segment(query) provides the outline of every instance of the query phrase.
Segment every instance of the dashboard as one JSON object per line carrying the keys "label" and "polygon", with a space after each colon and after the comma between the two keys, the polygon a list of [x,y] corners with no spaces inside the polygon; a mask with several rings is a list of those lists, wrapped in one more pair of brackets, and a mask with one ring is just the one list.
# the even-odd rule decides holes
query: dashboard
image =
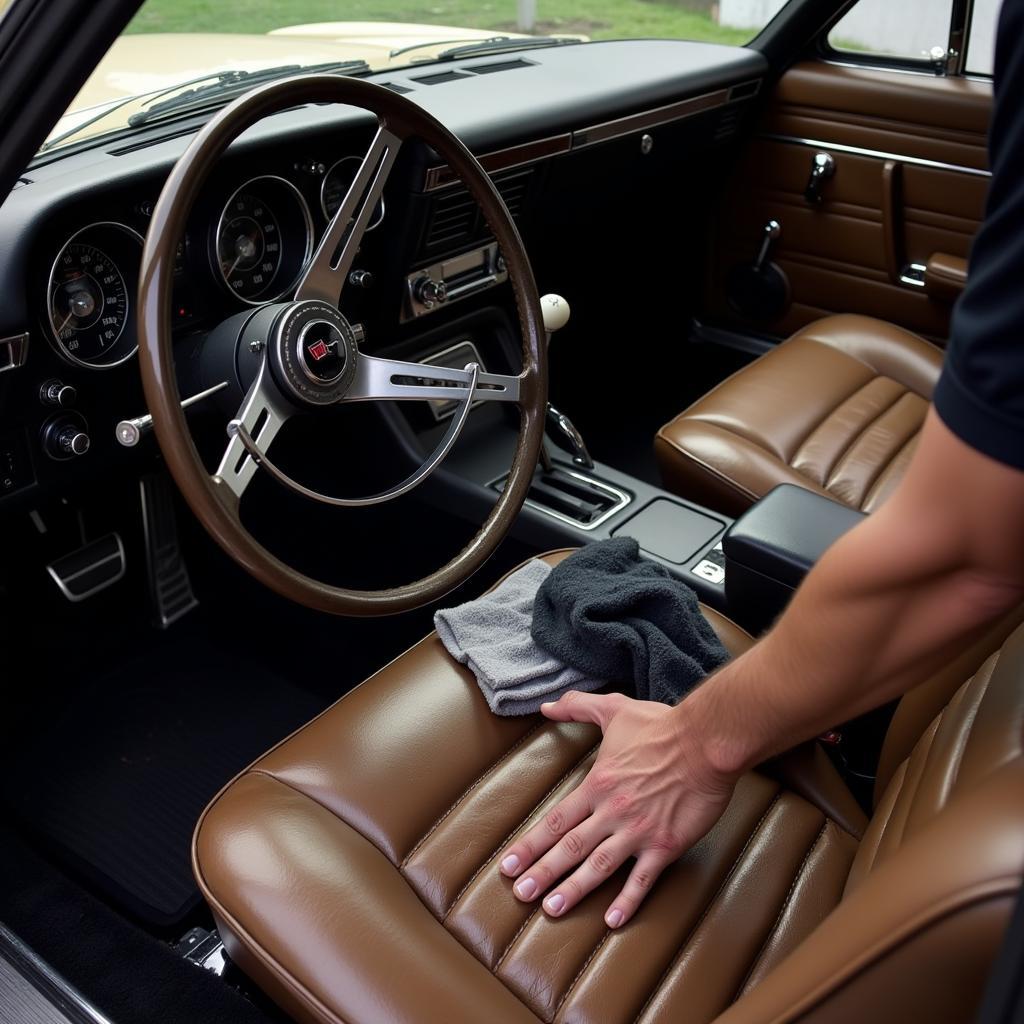
{"label": "dashboard", "polygon": [[[143,242],[162,183],[201,122],[195,121],[145,137],[97,146],[34,166],[0,209],[0,286],[8,299],[0,310],[0,503],[17,504],[60,492],[105,471],[133,470],[156,449],[128,451],[116,425],[146,412],[134,358],[138,344],[135,304]],[[591,219],[593,209],[572,209],[573,184],[634,159],[641,139],[657,140],[659,159],[682,164],[730,143],[750,113],[767,67],[752,50],[693,43],[633,41],[531,51],[529,55],[465,61],[441,74],[422,69],[374,76],[381,84],[407,94],[453,129],[479,157],[505,200],[529,246],[541,238],[539,218]],[[212,173],[176,250],[172,320],[182,398],[197,393],[192,373],[206,335],[228,317],[290,294],[348,188],[376,127],[371,116],[351,108],[313,106],[277,114],[244,133]],[[499,373],[513,370],[514,351],[487,338],[468,337],[455,325],[476,310],[507,310],[510,295],[503,260],[467,193],[425,145],[404,144],[342,296],[342,313],[362,330],[363,348],[428,360],[468,339]],[[233,386],[217,399],[233,415],[242,393]]]}

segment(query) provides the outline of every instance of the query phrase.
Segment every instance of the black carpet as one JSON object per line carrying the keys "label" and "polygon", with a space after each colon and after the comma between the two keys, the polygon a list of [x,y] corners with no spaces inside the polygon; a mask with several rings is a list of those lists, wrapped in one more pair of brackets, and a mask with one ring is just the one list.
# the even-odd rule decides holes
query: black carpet
{"label": "black carpet", "polygon": [[117,1024],[197,1024],[202,1021],[220,1024],[279,1024],[281,1019],[274,1010],[260,1008],[220,978],[183,959],[166,944],[147,935],[54,869],[8,830],[0,829],[0,919]]}
{"label": "black carpet", "polygon": [[200,902],[190,865],[190,840],[196,821],[210,798],[237,772],[288,733],[314,716],[325,703],[258,665],[217,659],[209,650],[190,646],[187,652],[132,660],[108,674],[99,673],[72,696],[50,725],[8,755],[6,800],[58,857],[83,874],[118,905],[152,926],[167,927],[183,919]]}

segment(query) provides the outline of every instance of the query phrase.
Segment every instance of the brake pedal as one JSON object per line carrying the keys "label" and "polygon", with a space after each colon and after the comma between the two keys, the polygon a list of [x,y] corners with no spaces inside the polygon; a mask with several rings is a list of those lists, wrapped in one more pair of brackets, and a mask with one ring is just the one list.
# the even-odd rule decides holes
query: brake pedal
{"label": "brake pedal", "polygon": [[197,606],[199,602],[194,595],[186,565],[179,546],[175,512],[170,489],[165,476],[158,474],[148,474],[140,480],[140,495],[142,507],[148,578],[155,623],[159,628],[166,628]]}
{"label": "brake pedal", "polygon": [[125,549],[118,533],[111,533],[64,556],[47,565],[47,571],[66,599],[73,603],[81,602],[99,593],[120,580],[125,575]]}

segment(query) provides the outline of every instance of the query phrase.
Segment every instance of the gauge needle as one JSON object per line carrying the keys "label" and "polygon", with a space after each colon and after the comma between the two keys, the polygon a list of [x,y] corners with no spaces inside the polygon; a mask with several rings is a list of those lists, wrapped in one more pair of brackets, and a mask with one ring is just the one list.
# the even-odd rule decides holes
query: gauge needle
{"label": "gauge needle", "polygon": [[243,259],[243,254],[239,254],[236,258],[234,262],[225,274],[225,278],[230,278],[238,264]]}
{"label": "gauge needle", "polygon": [[72,318],[74,317],[74,313],[70,312],[66,318],[57,330],[56,332],[58,336],[62,333],[64,329]]}

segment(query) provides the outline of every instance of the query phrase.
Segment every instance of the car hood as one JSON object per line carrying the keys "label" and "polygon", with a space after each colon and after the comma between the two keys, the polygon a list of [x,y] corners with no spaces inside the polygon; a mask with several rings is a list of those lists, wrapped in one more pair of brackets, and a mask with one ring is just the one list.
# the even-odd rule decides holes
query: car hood
{"label": "car hood", "polygon": [[[457,40],[471,41],[493,37],[495,32],[440,25],[373,22],[332,22],[284,27],[265,35],[221,33],[170,33],[122,35],[115,41],[68,109],[68,115],[128,97],[175,85],[202,75],[231,70],[256,71],[285,64],[316,64],[332,61],[363,60],[375,70],[407,65],[413,60],[428,60]],[[412,52],[392,57],[393,51],[409,46],[422,47]]]}

